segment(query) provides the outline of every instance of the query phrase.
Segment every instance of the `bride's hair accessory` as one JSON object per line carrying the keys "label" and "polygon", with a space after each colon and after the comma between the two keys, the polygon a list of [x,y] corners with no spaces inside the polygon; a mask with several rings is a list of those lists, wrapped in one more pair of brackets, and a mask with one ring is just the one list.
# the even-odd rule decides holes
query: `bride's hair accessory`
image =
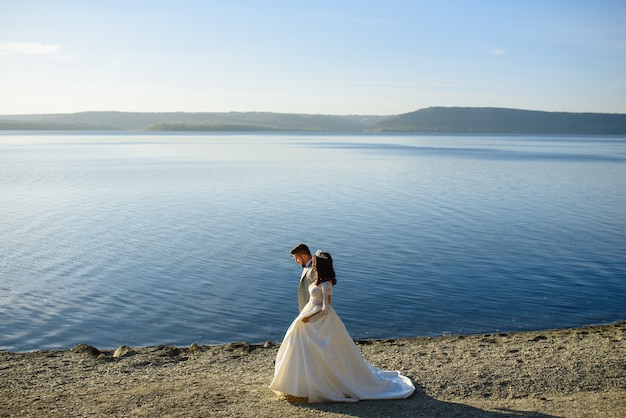
{"label": "bride's hair accessory", "polygon": [[315,254],[315,256],[324,259],[328,259],[328,258],[324,252],[322,250],[318,249]]}

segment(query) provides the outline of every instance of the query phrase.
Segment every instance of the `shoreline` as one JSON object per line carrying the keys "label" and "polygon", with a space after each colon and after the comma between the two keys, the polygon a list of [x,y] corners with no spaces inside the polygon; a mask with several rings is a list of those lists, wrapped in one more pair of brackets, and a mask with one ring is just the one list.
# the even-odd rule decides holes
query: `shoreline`
{"label": "shoreline", "polygon": [[400,371],[415,382],[416,393],[406,400],[382,401],[363,401],[352,404],[308,404],[296,399],[278,399],[268,388],[273,375],[274,361],[278,347],[277,343],[253,344],[238,342],[221,345],[160,346],[134,348],[123,346],[113,350],[103,350],[80,344],[71,349],[59,351],[0,352],[0,416],[168,416],[172,417],[201,416],[325,416],[340,417],[388,415],[391,410],[395,416],[450,416],[495,417],[513,416],[616,417],[626,416],[626,320],[612,324],[549,330],[486,334],[355,341],[365,359],[381,368]]}
{"label": "shoreline", "polygon": [[[246,344],[252,347],[257,347],[269,344],[275,345],[279,345],[280,341],[276,340],[254,341],[256,342],[244,341],[232,341],[205,343],[195,341],[188,344],[184,343],[181,344],[173,342],[162,344],[154,344],[129,346],[125,344],[115,347],[111,346],[101,347],[96,344],[92,344],[81,342],[76,343],[74,346],[56,347],[38,349],[16,350],[0,348],[0,355],[4,353],[17,354],[42,353],[50,353],[72,351],[78,347],[85,346],[92,347],[103,354],[112,353],[118,348],[123,347],[133,347],[140,350],[167,346],[184,350],[186,348],[194,346],[203,347],[222,347],[229,346],[233,344]],[[552,328],[544,328],[520,330],[510,329],[470,333],[463,333],[443,332],[431,335],[390,337],[374,337],[370,338],[366,337],[361,338],[355,337],[353,339],[357,345],[388,341],[408,340],[431,339],[456,337],[463,338],[470,338],[476,336],[481,336],[494,335],[551,332],[563,330],[594,328],[626,323],[626,319],[610,322],[588,323],[581,325],[575,325]],[[285,335],[281,334],[281,338]]]}

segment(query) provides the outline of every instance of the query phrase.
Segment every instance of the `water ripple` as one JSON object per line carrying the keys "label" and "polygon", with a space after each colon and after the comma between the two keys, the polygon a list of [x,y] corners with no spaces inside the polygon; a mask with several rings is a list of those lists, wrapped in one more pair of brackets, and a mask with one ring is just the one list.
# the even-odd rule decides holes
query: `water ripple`
{"label": "water ripple", "polygon": [[83,342],[106,348],[124,345],[179,344],[279,340],[297,313],[296,292],[300,271],[287,252],[300,240],[333,253],[339,280],[334,296],[334,306],[355,338],[379,338],[575,326],[624,319],[626,302],[626,182],[626,139],[565,137],[292,135],[196,136],[192,137],[132,135],[52,137],[0,137],[0,234],[0,350],[60,349]]}

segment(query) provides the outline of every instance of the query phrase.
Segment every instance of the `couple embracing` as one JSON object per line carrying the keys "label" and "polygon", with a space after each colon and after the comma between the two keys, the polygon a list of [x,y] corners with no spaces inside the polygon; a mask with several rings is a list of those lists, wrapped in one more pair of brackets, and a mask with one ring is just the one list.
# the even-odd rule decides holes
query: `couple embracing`
{"label": "couple embracing", "polygon": [[333,287],[337,282],[331,254],[318,250],[313,256],[306,244],[299,244],[291,250],[291,254],[299,265],[303,267],[298,294],[299,314],[287,330],[277,354],[274,377],[270,387],[276,393],[307,399],[309,403],[332,402],[352,402],[368,399],[403,399],[408,397],[416,390],[410,379],[396,371],[386,371],[373,366],[365,360],[332,306]]}

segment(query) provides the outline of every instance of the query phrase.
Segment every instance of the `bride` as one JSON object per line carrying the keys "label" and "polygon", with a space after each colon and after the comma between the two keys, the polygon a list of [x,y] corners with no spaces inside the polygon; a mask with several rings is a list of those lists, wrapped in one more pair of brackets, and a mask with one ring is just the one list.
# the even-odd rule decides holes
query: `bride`
{"label": "bride", "polygon": [[308,403],[333,402],[351,402],[368,399],[403,399],[408,397],[416,390],[410,379],[395,371],[384,371],[366,362],[331,304],[331,296],[336,279],[331,257],[329,253],[318,250],[313,257],[315,280],[309,287],[310,300],[289,327],[277,354],[274,377],[269,389],[280,395],[284,394],[308,399]]}

